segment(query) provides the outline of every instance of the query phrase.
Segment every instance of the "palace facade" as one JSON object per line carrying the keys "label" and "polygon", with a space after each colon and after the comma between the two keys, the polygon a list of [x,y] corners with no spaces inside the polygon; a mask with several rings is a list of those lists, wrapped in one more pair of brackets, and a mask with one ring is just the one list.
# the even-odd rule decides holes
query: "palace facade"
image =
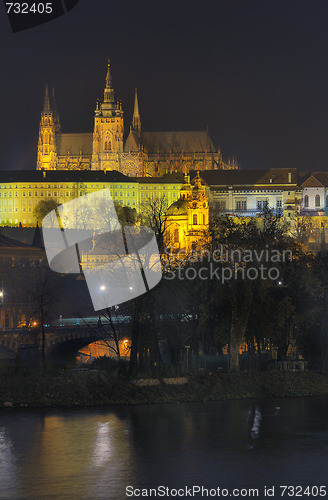
{"label": "palace facade", "polygon": [[[163,207],[169,207],[180,199],[180,191],[185,182],[183,174],[178,172],[168,173],[161,176],[129,176],[117,171],[99,170],[95,171],[85,170],[50,170],[4,171],[0,172],[0,226],[36,226],[36,221],[32,212],[40,200],[53,199],[61,204],[79,196],[102,189],[109,189],[114,202],[133,208],[140,214],[152,199],[163,199]],[[266,207],[276,213],[292,219],[299,217],[311,217],[312,221],[326,220],[328,213],[328,173],[314,173],[300,174],[294,169],[242,170],[228,170],[213,169],[199,172],[199,176],[207,197],[208,204],[213,213],[247,217],[260,215]],[[192,170],[188,174],[193,186],[198,171]]]}

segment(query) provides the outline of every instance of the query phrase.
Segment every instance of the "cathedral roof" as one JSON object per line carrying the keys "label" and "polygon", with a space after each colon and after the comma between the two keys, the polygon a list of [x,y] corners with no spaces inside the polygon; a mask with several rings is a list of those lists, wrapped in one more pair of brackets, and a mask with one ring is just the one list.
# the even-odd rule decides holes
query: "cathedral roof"
{"label": "cathedral roof", "polygon": [[197,131],[195,132],[142,132],[140,139],[141,143],[149,154],[156,154],[160,153],[164,154],[177,153],[194,153],[215,152],[214,146],[207,131]]}
{"label": "cathedral roof", "polygon": [[69,152],[70,156],[79,156],[82,152],[82,155],[92,155],[93,139],[93,133],[74,133],[70,134],[67,133],[63,134],[56,134],[57,146],[57,152],[58,156],[67,156]]}
{"label": "cathedral roof", "polygon": [[132,130],[131,130],[124,145],[124,152],[139,152],[141,143],[140,140],[140,135],[139,133]]}

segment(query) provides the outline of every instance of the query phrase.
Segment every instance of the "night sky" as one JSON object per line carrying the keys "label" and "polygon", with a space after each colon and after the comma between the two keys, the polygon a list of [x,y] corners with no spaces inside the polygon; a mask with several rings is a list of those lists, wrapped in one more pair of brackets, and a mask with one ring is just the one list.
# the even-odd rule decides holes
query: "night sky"
{"label": "night sky", "polygon": [[45,84],[54,85],[63,132],[93,132],[93,114],[97,98],[101,97],[105,79],[107,57],[111,58],[113,82],[117,98],[122,99],[125,115],[125,127],[128,132],[131,119],[134,89],[138,88],[143,130],[203,130],[208,126],[214,144],[221,147],[224,158],[235,154],[242,168],[296,167],[300,170],[327,170],[328,94],[328,4],[327,0],[258,0],[205,0],[196,2],[192,0],[161,1],[157,0],[81,0],[75,8],[60,18],[36,28],[12,34],[4,8],[0,5],[1,78],[1,100],[0,169],[35,169],[37,137]]}

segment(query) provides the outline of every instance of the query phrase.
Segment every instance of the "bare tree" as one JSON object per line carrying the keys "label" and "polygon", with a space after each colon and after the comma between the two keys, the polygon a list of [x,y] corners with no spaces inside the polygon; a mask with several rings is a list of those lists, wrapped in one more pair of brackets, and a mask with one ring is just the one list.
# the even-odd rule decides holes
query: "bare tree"
{"label": "bare tree", "polygon": [[141,222],[146,226],[151,228],[154,232],[156,236],[159,249],[161,254],[164,250],[164,236],[167,229],[169,225],[166,215],[167,205],[167,201],[165,197],[161,197],[147,200],[147,202],[141,205]]}

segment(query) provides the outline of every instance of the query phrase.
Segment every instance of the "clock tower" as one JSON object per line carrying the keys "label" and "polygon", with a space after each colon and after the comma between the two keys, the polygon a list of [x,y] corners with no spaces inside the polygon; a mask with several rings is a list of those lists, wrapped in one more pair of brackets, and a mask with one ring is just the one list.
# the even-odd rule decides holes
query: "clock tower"
{"label": "clock tower", "polygon": [[123,134],[124,130],[123,117],[123,110],[120,102],[115,100],[110,68],[110,62],[108,59],[108,64],[103,102],[99,105],[98,101],[95,112],[94,124],[93,143],[92,161],[91,170],[120,170],[120,160],[123,149]]}

